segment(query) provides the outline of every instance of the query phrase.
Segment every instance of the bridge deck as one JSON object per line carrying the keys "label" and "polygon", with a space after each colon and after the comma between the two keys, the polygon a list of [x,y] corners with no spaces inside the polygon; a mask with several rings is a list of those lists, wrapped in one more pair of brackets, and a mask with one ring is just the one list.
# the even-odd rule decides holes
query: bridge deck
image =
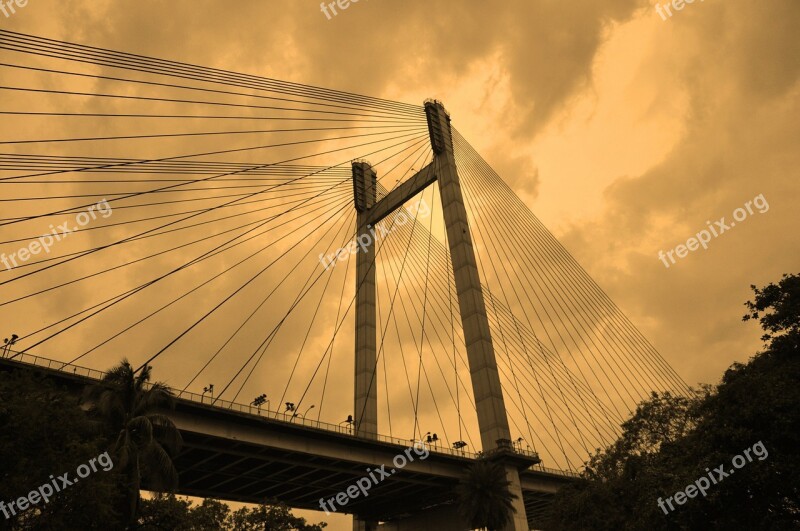
{"label": "bridge deck", "polygon": [[[476,457],[474,453],[444,447],[427,445],[429,456],[423,460],[412,452],[415,461],[392,473],[394,457],[410,447],[411,441],[379,435],[368,438],[352,436],[349,428],[220,400],[211,403],[211,397],[176,391],[176,408],[170,414],[183,436],[184,444],[174,462],[180,474],[179,494],[255,503],[271,497],[277,498],[295,508],[320,509],[320,498],[329,499],[367,475],[367,468],[375,469],[385,464],[390,476],[371,488],[367,497],[360,495],[338,511],[389,521],[453,499],[452,490],[465,469]],[[531,524],[540,519],[558,488],[574,479],[576,474],[533,465],[521,471],[523,495]],[[30,355],[13,353],[0,360],[0,369],[39,370],[76,391],[103,378],[103,372]],[[520,463],[536,462],[535,454],[518,452]]]}

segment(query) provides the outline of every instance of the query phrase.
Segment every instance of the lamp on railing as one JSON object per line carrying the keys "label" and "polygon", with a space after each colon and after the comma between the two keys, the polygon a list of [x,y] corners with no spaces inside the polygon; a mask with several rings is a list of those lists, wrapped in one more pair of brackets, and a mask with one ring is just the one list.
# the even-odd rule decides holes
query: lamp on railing
{"label": "lamp on railing", "polygon": [[345,423],[349,424],[348,425],[348,429],[351,433],[353,429],[354,420],[352,415],[348,415],[347,417],[348,418],[338,424],[340,426]]}
{"label": "lamp on railing", "polygon": [[435,432],[431,435],[429,431],[426,438],[426,443],[436,446],[436,444],[439,440],[438,436]]}
{"label": "lamp on railing", "polygon": [[[291,402],[285,402],[285,408],[284,415],[285,415],[289,412],[295,412],[295,404]],[[295,416],[293,413],[292,418]]]}
{"label": "lamp on railing", "polygon": [[[251,402],[251,405],[253,405],[257,407],[259,415],[260,415],[261,411],[261,406],[266,403],[269,404],[269,400],[267,400],[267,396],[266,394],[262,394],[258,396]],[[269,405],[267,407],[269,410]]]}
{"label": "lamp on railing", "polygon": [[209,385],[203,388],[203,392],[201,395],[201,403],[203,398],[206,393],[209,393],[211,397],[213,403],[213,396],[214,386],[213,384],[209,384]]}
{"label": "lamp on railing", "polygon": [[6,357],[7,353],[11,346],[13,346],[19,338],[20,337],[16,334],[12,334],[11,338],[5,338],[4,340],[3,353],[3,357]]}
{"label": "lamp on railing", "polygon": [[296,412],[293,415],[293,417],[299,417],[305,419],[305,418],[310,410],[316,407],[314,406],[316,405],[310,405],[304,413],[300,414]]}

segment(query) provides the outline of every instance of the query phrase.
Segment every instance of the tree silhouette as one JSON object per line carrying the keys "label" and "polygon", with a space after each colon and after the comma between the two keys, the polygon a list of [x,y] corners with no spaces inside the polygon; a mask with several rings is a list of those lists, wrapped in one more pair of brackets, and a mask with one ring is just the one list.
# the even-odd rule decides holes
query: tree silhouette
{"label": "tree silhouette", "polygon": [[511,521],[514,512],[513,501],[517,496],[509,492],[509,485],[504,468],[498,464],[485,459],[478,459],[469,469],[466,476],[455,489],[458,500],[459,511],[464,519],[474,528],[485,528],[493,531],[505,528]]}
{"label": "tree silhouette", "polygon": [[87,389],[86,398],[90,405],[90,412],[99,417],[108,431],[110,440],[115,440],[113,448],[115,464],[126,477],[126,503],[122,511],[130,528],[136,521],[140,504],[140,491],[142,480],[146,479],[152,488],[163,491],[172,491],[177,485],[178,475],[171,458],[177,451],[182,441],[179,431],[168,417],[157,411],[174,406],[174,398],[168,387],[162,383],[150,383],[152,367],[146,366],[137,374],[126,358],[121,363],[111,369],[99,383]]}
{"label": "tree silhouette", "polygon": [[[800,529],[800,355],[800,275],[784,275],[779,283],[760,288],[753,286],[754,300],[745,304],[748,310],[745,321],[758,320],[764,332],[765,349],[745,363],[735,363],[724,373],[720,385],[704,387],[687,397],[656,393],[639,405],[633,417],[622,425],[622,434],[616,442],[591,457],[580,481],[561,490],[556,496],[548,529],[567,530],[777,529]],[[754,453],[757,446],[759,458],[750,457],[737,473],[712,484],[707,491],[669,509],[657,505],[718,468],[731,471],[734,458],[743,459],[747,452]]]}

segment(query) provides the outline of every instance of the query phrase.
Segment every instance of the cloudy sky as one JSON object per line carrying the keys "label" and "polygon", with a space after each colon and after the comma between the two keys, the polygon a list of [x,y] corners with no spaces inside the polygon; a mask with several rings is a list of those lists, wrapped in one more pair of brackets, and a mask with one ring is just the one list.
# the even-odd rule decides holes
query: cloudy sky
{"label": "cloudy sky", "polygon": [[[761,344],[754,324],[740,322],[751,284],[763,285],[797,269],[800,264],[798,217],[800,198],[800,38],[800,4],[792,0],[708,0],[687,5],[667,18],[659,15],[652,1],[622,0],[509,0],[501,2],[362,0],[328,18],[317,3],[305,0],[77,1],[31,0],[10,17],[0,16],[3,29],[418,104],[430,97],[444,101],[457,127],[689,383],[716,382],[726,367],[753,354]],[[724,216],[730,224],[736,209],[760,196],[753,213],[702,248],[666,267],[659,258]],[[13,139],[14,123],[4,118],[0,135]]]}

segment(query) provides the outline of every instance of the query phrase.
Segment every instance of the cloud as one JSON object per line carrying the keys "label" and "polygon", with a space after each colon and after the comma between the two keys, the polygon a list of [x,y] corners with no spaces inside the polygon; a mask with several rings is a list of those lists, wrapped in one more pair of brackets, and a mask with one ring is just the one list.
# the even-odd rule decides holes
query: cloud
{"label": "cloud", "polygon": [[[577,224],[561,238],[586,263],[601,285],[609,287],[616,298],[642,322],[654,317],[646,332],[669,359],[683,368],[690,381],[715,380],[730,362],[747,358],[759,345],[757,332],[739,323],[743,301],[750,297],[748,286],[773,281],[796,268],[800,238],[790,227],[796,226],[797,179],[800,99],[800,63],[794,60],[800,53],[795,29],[800,21],[800,6],[789,1],[758,4],[750,2],[708,3],[683,12],[664,23],[658,55],[670,54],[670,70],[657,73],[665,83],[655,100],[666,103],[672,95],[684,92],[688,95],[683,134],[665,158],[640,174],[621,177],[605,190],[606,209],[594,223]],[[727,216],[758,194],[764,194],[772,207],[767,214],[754,216],[711,244],[708,250],[695,252],[668,270],[655,257],[659,249],[671,249],[704,227],[707,221]],[[609,241],[624,242],[610,248]]]}

